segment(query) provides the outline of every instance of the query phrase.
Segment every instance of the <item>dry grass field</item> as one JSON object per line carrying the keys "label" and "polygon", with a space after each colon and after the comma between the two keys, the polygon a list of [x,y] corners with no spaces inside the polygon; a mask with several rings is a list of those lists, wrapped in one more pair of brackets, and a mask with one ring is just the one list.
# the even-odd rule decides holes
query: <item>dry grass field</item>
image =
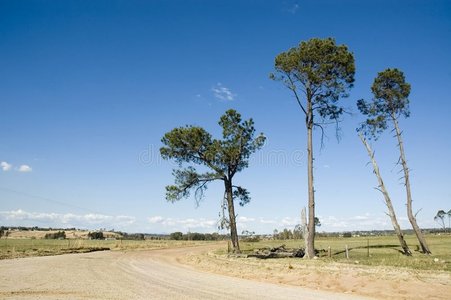
{"label": "dry grass field", "polygon": [[[226,244],[220,249],[199,255],[190,255],[180,258],[181,262],[205,271],[259,281],[341,293],[360,295],[378,299],[448,299],[451,292],[451,236],[434,236],[430,235],[426,237],[432,251],[434,255],[426,256],[414,251],[413,257],[406,257],[400,254],[396,245],[396,237],[390,236],[369,238],[369,257],[367,248],[368,238],[364,237],[344,238],[319,238],[316,242],[317,249],[326,249],[330,246],[332,250],[332,258],[327,257],[327,251],[321,253],[319,259],[307,260],[296,258],[269,259],[245,258],[228,255]],[[303,241],[262,241],[257,243],[242,243],[243,253],[249,253],[258,248],[279,246],[284,244],[288,247],[299,247]],[[414,250],[416,245],[414,236],[407,236],[408,245]],[[345,259],[344,251],[346,244],[349,249],[349,259]]]}
{"label": "dry grass field", "polygon": [[12,231],[7,238],[0,238],[0,259],[18,258],[22,257],[43,256],[56,255],[72,253],[82,253],[107,250],[144,250],[161,249],[192,246],[204,244],[206,242],[158,240],[124,240],[116,239],[119,234],[110,232],[103,232],[107,239],[103,240],[91,240],[87,238],[88,231],[70,231],[66,231],[67,239],[44,239],[45,233],[53,233],[57,231]]}
{"label": "dry grass field", "polygon": [[[451,271],[451,235],[447,235],[427,235],[426,238],[433,254],[430,256],[424,255],[418,252],[418,244],[415,235],[406,235],[405,237],[408,244],[413,253],[412,257],[407,257],[401,254],[396,236],[383,236],[340,238],[322,238],[320,237],[315,240],[315,247],[320,250],[319,256],[323,262],[334,262],[346,264],[356,264],[374,266],[387,266],[408,268],[422,270],[430,270]],[[254,243],[242,243],[242,248],[244,253],[252,253],[254,249],[279,246],[284,244],[289,248],[301,247],[304,241],[296,240],[277,241],[271,240]],[[346,244],[348,246],[349,256],[346,260],[345,253]],[[331,257],[328,257],[328,248],[331,247]],[[218,253],[224,253],[225,249]]]}

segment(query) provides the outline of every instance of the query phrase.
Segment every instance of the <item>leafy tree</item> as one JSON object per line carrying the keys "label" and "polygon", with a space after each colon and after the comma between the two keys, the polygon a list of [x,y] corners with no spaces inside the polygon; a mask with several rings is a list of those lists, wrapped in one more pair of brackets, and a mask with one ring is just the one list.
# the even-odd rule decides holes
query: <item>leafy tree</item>
{"label": "leafy tree", "polygon": [[444,219],[447,214],[444,210],[439,210],[434,218],[434,222],[435,220],[445,231],[446,227]]}
{"label": "leafy tree", "polygon": [[402,132],[399,126],[399,118],[404,117],[406,118],[410,116],[409,104],[410,84],[405,81],[405,77],[402,71],[395,69],[387,69],[379,73],[375,79],[371,88],[373,94],[373,98],[369,103],[362,99],[357,102],[359,110],[368,117],[366,121],[361,128],[370,133],[372,137],[377,138],[379,134],[388,128],[390,123],[393,127],[397,138],[400,155],[399,160],[401,163],[404,174],[404,182],[406,190],[407,200],[407,210],[408,218],[411,224],[419,242],[423,253],[427,254],[431,253],[422,232],[418,225],[412,210],[412,201],[409,171],[405,154],[402,136]]}
{"label": "leafy tree", "polygon": [[172,240],[182,240],[183,238],[183,233],[181,232],[175,232],[171,233],[169,238]]}
{"label": "leafy tree", "polygon": [[[159,150],[164,159],[174,159],[179,165],[179,169],[174,169],[175,184],[166,187],[166,201],[174,202],[190,196],[190,192],[194,190],[194,196],[197,203],[201,201],[209,183],[213,181],[223,181],[224,187],[223,210],[228,209],[228,219],[224,212],[221,225],[230,229],[232,243],[234,252],[240,253],[236,223],[234,200],[238,200],[242,207],[250,201],[249,192],[244,188],[233,184],[234,175],[248,167],[250,156],[264,145],[265,137],[261,134],[255,137],[254,123],[252,119],[243,121],[240,114],[233,109],[227,111],[220,119],[219,124],[222,128],[223,139],[213,139],[211,135],[201,127],[189,126],[176,128],[165,134],[161,142],[165,145]],[[208,171],[202,172],[198,171],[193,165],[205,167]],[[184,163],[189,165],[182,169]]]}
{"label": "leafy tree", "polygon": [[336,45],[335,40],[331,38],[323,39],[314,38],[303,42],[297,46],[279,54],[275,59],[275,74],[271,74],[269,78],[281,81],[293,94],[305,118],[305,124],[307,131],[307,149],[308,195],[308,223],[306,253],[306,257],[313,258],[315,254],[314,246],[315,230],[315,206],[313,176],[313,130],[316,126],[324,133],[324,125],[335,122],[338,136],[338,123],[344,111],[343,107],[339,105],[339,99],[349,96],[348,91],[353,86],[355,70],[354,59],[353,55],[345,45]]}
{"label": "leafy tree", "polygon": [[105,239],[102,231],[99,231],[95,232],[89,232],[88,235],[89,238],[95,240],[103,240]]}
{"label": "leafy tree", "polygon": [[293,238],[295,239],[299,239],[303,238],[302,233],[302,229],[301,224],[297,224],[297,226],[296,224],[293,230]]}

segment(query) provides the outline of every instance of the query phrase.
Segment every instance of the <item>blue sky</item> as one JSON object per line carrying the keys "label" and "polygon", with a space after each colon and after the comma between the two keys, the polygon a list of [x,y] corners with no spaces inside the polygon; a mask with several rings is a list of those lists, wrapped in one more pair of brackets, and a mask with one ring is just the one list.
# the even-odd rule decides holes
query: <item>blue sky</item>
{"label": "blue sky", "polygon": [[[203,202],[197,209],[193,198],[171,204],[164,200],[164,186],[172,183],[171,170],[175,164],[161,160],[158,151],[163,134],[175,127],[190,124],[200,125],[215,134],[219,134],[218,119],[228,108],[235,108],[246,118],[253,117],[257,130],[265,133],[269,142],[252,160],[250,168],[237,175],[236,182],[248,188],[252,197],[251,204],[237,209],[239,230],[245,229],[262,233],[286,227],[291,228],[298,222],[300,211],[307,201],[305,130],[301,113],[290,93],[281,84],[268,79],[276,55],[312,37],[334,37],[338,43],[348,45],[356,60],[356,81],[350,97],[341,102],[354,113],[343,118],[341,143],[335,141],[333,128],[328,128],[325,148],[320,151],[318,138],[316,142],[315,176],[317,211],[323,225],[319,230],[336,231],[363,229],[390,229],[382,197],[374,188],[376,181],[355,130],[361,120],[355,105],[357,99],[370,97],[370,86],[377,73],[389,67],[401,68],[412,86],[410,119],[401,121],[412,178],[414,206],[421,227],[438,227],[433,218],[438,209],[451,210],[450,167],[451,58],[451,3],[447,1],[8,1],[0,0],[0,213],[0,224],[75,227],[94,229],[102,227],[132,232],[215,231],[223,188],[219,183],[211,185]],[[387,132],[373,146],[403,228],[407,228],[404,190],[399,179],[396,142]]]}

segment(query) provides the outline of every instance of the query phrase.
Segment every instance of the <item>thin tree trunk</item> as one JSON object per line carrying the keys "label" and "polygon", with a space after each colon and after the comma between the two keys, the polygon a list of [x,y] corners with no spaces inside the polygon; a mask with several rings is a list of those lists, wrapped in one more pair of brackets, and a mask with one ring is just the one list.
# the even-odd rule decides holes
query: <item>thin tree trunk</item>
{"label": "thin tree trunk", "polygon": [[231,238],[234,253],[241,253],[239,243],[237,230],[236,225],[236,219],[234,210],[234,206],[232,190],[232,182],[228,180],[225,180],[225,185],[227,201],[228,210],[229,214]]}
{"label": "thin tree trunk", "polygon": [[314,241],[315,237],[315,207],[314,194],[313,171],[313,144],[312,140],[313,128],[313,118],[312,105],[311,101],[308,101],[307,108],[308,114],[306,119],[307,131],[307,150],[308,158],[307,156],[308,179],[308,213],[309,211],[308,220],[308,230],[307,247],[306,252],[308,258],[313,258],[315,255]]}
{"label": "thin tree trunk", "polygon": [[373,166],[374,172],[378,180],[379,185],[378,186],[378,190],[383,194],[387,208],[388,208],[388,214],[390,218],[395,232],[398,238],[399,242],[404,254],[408,256],[412,254],[404,238],[403,233],[400,227],[396,217],[392,202],[381,176],[379,168],[375,159],[373,151],[368,143],[361,133],[359,133],[359,136],[366,149],[371,160]]}
{"label": "thin tree trunk", "polygon": [[400,158],[404,173],[405,186],[406,190],[407,198],[407,210],[408,218],[416,235],[423,253],[426,254],[431,254],[431,252],[424,237],[422,232],[418,225],[415,217],[412,210],[412,202],[411,189],[410,184],[409,171],[406,160],[405,155],[401,133],[396,117],[392,114],[392,118],[396,132],[396,134],[398,141],[398,145],[400,153]]}
{"label": "thin tree trunk", "polygon": [[[304,241],[304,248],[307,249],[308,241],[308,231],[306,215],[306,209],[304,206],[301,211],[301,229]],[[305,251],[305,255],[304,256],[305,258],[309,258],[307,251]]]}

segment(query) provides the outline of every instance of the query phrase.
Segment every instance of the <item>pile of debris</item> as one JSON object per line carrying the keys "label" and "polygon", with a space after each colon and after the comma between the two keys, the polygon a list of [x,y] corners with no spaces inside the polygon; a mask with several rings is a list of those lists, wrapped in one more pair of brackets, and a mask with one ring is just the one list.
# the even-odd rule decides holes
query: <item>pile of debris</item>
{"label": "pile of debris", "polygon": [[299,257],[301,258],[305,255],[305,250],[302,248],[293,248],[295,249],[288,248],[287,249],[285,245],[280,245],[282,246],[271,248],[267,248],[255,249],[253,253],[247,255],[247,257],[254,257],[262,259],[275,258]]}

